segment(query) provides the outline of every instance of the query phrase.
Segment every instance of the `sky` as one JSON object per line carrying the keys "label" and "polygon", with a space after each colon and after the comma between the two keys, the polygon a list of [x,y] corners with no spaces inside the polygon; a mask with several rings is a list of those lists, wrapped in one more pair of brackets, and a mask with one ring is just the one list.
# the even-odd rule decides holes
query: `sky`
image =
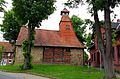
{"label": "sky", "polygon": [[[47,19],[42,22],[42,26],[39,28],[43,29],[58,30],[59,28],[59,24],[61,17],[60,13],[63,9],[65,7],[63,3],[64,3],[68,0],[57,0],[57,2],[55,4],[56,9],[53,14],[52,14],[47,18],[49,19]],[[82,5],[84,6],[80,6],[79,9],[68,9],[70,8],[66,7],[70,12],[70,16],[69,14],[70,18],[73,14],[78,16],[83,19],[91,18],[91,15],[89,14],[88,13],[86,9],[87,9],[87,5]],[[6,10],[10,10],[12,8],[12,4],[11,0],[5,0],[8,2]],[[0,19],[0,23],[2,23],[2,19]],[[2,17],[3,15],[4,14],[0,14]]]}
{"label": "sky", "polygon": [[[68,0],[57,0],[56,4],[55,2],[56,10],[57,11],[53,11],[55,12],[49,16],[48,19],[42,21],[42,26],[39,28],[43,29],[54,30],[59,30],[59,24],[61,17],[60,13],[62,9],[63,11],[64,6],[65,7],[63,3],[64,3]],[[93,16],[92,18],[90,12],[89,14],[87,10],[88,6],[89,5],[83,5],[81,6],[80,4],[79,8],[75,9],[70,9],[67,7],[66,7],[70,12],[70,16],[69,14],[70,18],[72,15],[76,15],[80,17],[80,18],[84,20],[85,19],[89,19],[93,20]],[[12,7],[12,1],[10,0],[5,0],[8,2],[6,10],[10,10]],[[119,8],[116,8],[115,11],[115,13],[119,15],[118,17],[117,15],[117,19],[119,19],[120,17],[120,13]],[[103,15],[104,17],[103,12],[99,12],[100,21],[101,20],[105,19],[104,18]],[[2,40],[3,42],[2,34],[0,31],[0,42]],[[5,15],[2,13],[0,13],[0,17],[2,17]],[[0,24],[1,24],[3,19],[1,18],[0,19]],[[110,19],[113,19],[113,15],[112,18]]]}

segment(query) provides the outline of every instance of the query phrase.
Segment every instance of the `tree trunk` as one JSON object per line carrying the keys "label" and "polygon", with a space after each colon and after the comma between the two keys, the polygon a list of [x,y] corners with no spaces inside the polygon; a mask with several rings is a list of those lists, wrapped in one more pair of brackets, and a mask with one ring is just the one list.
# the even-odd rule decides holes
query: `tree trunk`
{"label": "tree trunk", "polygon": [[16,40],[14,40],[13,47],[13,60],[11,65],[14,65],[15,61],[16,51]]}
{"label": "tree trunk", "polygon": [[[98,45],[101,55],[102,53],[103,63],[104,67],[105,75],[104,79],[110,79],[115,78],[115,76],[113,66],[114,68],[113,64],[112,51],[112,44],[111,31],[110,16],[110,12],[109,14],[110,10],[108,9],[109,10],[105,10],[105,22],[106,20],[105,25],[107,26],[106,31],[106,43],[104,46],[104,42],[103,42],[100,28],[99,20],[97,11],[97,7],[93,4],[94,16],[95,23],[96,27],[96,31],[98,43]],[[106,44],[106,48],[105,46]]]}
{"label": "tree trunk", "polygon": [[99,21],[97,8],[95,7],[97,6],[93,5],[94,14],[95,26],[97,38],[98,42],[98,46],[101,54],[103,58],[103,63],[104,61],[105,57],[104,53],[105,55],[105,50],[104,43],[102,39],[102,34],[101,33]]}
{"label": "tree trunk", "polygon": [[32,41],[32,27],[30,23],[28,25],[28,46],[27,53],[25,57],[23,68],[24,70],[31,69],[31,53]]}
{"label": "tree trunk", "polygon": [[[104,67],[105,59],[105,46],[102,38],[101,29],[100,30],[101,27],[99,23],[98,11],[96,6],[93,4],[94,18],[95,22],[95,26],[96,32],[98,43],[98,47],[101,54],[99,55],[102,55],[103,61],[103,65]],[[101,63],[100,62],[100,64],[101,64]]]}
{"label": "tree trunk", "polygon": [[105,0],[107,1],[104,9],[104,13],[105,25],[106,29],[105,27],[106,31],[106,47],[105,60],[104,66],[105,68],[105,79],[111,79],[115,77],[114,68],[113,58],[112,54],[113,56],[112,51],[112,33],[111,29],[112,31],[111,26],[110,13],[110,11],[109,0]]}

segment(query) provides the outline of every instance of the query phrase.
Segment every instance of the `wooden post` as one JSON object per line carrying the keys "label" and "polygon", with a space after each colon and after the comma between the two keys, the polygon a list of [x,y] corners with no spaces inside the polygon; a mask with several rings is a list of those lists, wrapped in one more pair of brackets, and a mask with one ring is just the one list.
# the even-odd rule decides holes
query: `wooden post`
{"label": "wooden post", "polygon": [[54,56],[55,50],[55,48],[53,48],[53,59],[52,63],[55,63],[54,59],[55,60]]}

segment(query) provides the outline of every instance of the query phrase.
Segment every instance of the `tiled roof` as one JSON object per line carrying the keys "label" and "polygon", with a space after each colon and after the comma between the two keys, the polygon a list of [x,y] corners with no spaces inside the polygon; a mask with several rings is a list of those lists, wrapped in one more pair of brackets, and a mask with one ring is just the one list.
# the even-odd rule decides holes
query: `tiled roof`
{"label": "tiled roof", "polygon": [[[66,36],[68,37],[62,37],[60,33],[60,31],[47,30],[37,29],[34,31],[36,32],[35,35],[34,46],[45,46],[60,47],[69,47],[80,48],[84,48],[84,46],[78,41],[77,37],[72,37]],[[18,36],[17,43],[16,45],[21,45],[23,40],[24,40],[27,38],[28,32],[27,34],[28,30],[27,32],[28,29],[26,27],[22,27]]]}
{"label": "tiled roof", "polygon": [[6,52],[12,52],[12,45],[8,42],[0,42],[0,46],[4,46],[6,48]]}

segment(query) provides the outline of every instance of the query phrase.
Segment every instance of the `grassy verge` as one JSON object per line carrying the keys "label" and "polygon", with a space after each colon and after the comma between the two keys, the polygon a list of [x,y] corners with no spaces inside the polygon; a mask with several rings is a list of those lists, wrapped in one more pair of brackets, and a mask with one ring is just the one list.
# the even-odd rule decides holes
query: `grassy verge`
{"label": "grassy verge", "polygon": [[24,71],[22,70],[20,70],[19,65],[16,65],[12,66],[0,66],[0,70],[2,70],[12,72],[24,72],[33,74],[45,76],[59,79],[101,79],[103,78],[103,74],[102,71],[96,70],[98,69],[92,68],[88,69],[88,67],[75,66],[67,65],[33,65],[33,69]]}

